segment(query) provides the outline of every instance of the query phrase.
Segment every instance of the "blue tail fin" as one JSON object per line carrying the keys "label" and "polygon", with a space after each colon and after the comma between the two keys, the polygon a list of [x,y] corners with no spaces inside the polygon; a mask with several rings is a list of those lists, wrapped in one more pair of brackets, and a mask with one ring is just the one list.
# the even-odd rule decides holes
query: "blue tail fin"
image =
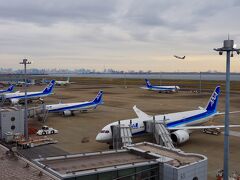
{"label": "blue tail fin", "polygon": [[206,107],[207,112],[208,111],[211,111],[216,112],[217,110],[218,102],[218,98],[220,94],[220,86],[217,86],[214,91],[210,98]]}
{"label": "blue tail fin", "polygon": [[55,80],[52,80],[48,85],[43,91],[44,94],[50,94],[53,90],[55,84]]}
{"label": "blue tail fin", "polygon": [[103,98],[102,100],[103,92],[104,91],[100,90],[95,98],[92,102],[97,103],[95,104],[99,104],[103,103]]}
{"label": "blue tail fin", "polygon": [[146,85],[148,88],[152,87],[152,86],[149,80],[147,79],[145,79],[146,83]]}
{"label": "blue tail fin", "polygon": [[12,92],[14,88],[14,85],[10,85],[7,90],[7,92]]}

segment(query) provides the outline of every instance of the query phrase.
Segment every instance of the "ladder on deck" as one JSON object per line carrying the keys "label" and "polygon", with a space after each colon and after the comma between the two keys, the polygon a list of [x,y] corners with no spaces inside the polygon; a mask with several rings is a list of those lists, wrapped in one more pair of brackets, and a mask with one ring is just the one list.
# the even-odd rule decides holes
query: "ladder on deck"
{"label": "ladder on deck", "polygon": [[129,126],[123,126],[125,127],[120,127],[120,135],[122,142],[123,146],[126,146],[131,144],[132,142],[132,138],[131,140],[132,136],[131,129]]}
{"label": "ladder on deck", "polygon": [[163,146],[165,146],[169,148],[175,148],[173,144],[172,140],[170,136],[170,134],[167,129],[166,129],[164,124],[160,123],[156,123],[155,125],[155,129],[154,134],[157,144],[159,144]]}
{"label": "ladder on deck", "polygon": [[124,146],[128,146],[128,145],[132,144],[132,137],[131,128],[128,126],[118,125],[116,125],[111,127],[112,131],[113,139],[113,148],[116,149],[120,149]]}

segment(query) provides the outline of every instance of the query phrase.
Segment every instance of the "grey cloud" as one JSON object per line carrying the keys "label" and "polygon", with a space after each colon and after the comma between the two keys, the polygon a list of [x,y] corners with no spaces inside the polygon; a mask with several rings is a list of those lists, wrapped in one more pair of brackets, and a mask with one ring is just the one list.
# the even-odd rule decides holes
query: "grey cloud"
{"label": "grey cloud", "polygon": [[[131,61],[136,64],[139,57],[146,59],[151,56],[166,55],[174,53],[209,53],[213,47],[221,45],[222,40],[228,32],[238,41],[240,41],[239,31],[240,27],[236,20],[240,15],[240,0],[222,0],[219,4],[219,0],[193,0],[189,1],[183,0],[150,0],[146,1],[136,0],[39,0],[8,0],[10,1],[0,0],[0,41],[1,39],[0,50],[1,54],[15,54],[19,55],[32,54],[38,57],[50,58],[55,57],[61,57],[66,60],[69,57],[82,60],[80,64],[86,64],[90,62],[86,59],[101,59],[102,63],[110,63],[104,57],[111,57],[112,60],[119,61],[114,57],[126,57],[125,59],[130,59],[137,56],[136,61]],[[121,62],[124,64],[128,64],[123,58]]]}
{"label": "grey cloud", "polygon": [[84,22],[90,21],[97,22],[105,22],[110,20],[112,15],[115,11],[115,1],[109,0],[83,0],[79,1],[75,0],[40,0],[36,1],[28,0],[13,0],[5,1],[1,0],[0,3],[0,18],[6,20],[6,19],[27,22],[43,24],[47,24],[56,23],[60,21],[64,21],[71,22],[75,21]]}
{"label": "grey cloud", "polygon": [[210,17],[222,11],[226,8],[230,8],[235,6],[233,2],[224,0],[221,3],[217,0],[211,1],[205,0],[201,1],[197,0],[187,1],[172,0],[166,1],[157,1],[151,0],[146,3],[142,3],[138,1],[134,1],[129,8],[128,12],[126,15],[126,19],[134,23],[138,24],[142,26],[163,26],[170,29],[174,29],[186,31],[191,31],[195,30],[200,23],[207,20]]}

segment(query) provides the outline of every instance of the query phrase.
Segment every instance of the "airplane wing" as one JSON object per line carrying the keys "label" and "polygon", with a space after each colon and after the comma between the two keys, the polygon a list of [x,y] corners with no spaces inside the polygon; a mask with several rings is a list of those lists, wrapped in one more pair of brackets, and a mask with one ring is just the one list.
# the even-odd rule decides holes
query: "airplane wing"
{"label": "airplane wing", "polygon": [[139,118],[151,118],[153,117],[145,113],[136,107],[136,104],[135,106],[134,104],[133,109],[138,117]]}
{"label": "airplane wing", "polygon": [[151,88],[151,90],[158,91],[169,91],[169,89],[165,89],[155,88]]}
{"label": "airplane wing", "polygon": [[147,90],[149,88],[145,87],[141,87],[139,88]]}
{"label": "airplane wing", "polygon": [[[233,111],[228,113],[233,114],[240,113],[240,111]],[[219,112],[215,115],[225,115],[225,112]]]}
{"label": "airplane wing", "polygon": [[[212,125],[208,126],[192,126],[178,127],[169,127],[166,129],[171,130],[189,130],[204,129],[219,128],[223,128],[226,126],[222,125]],[[229,125],[230,128],[235,128],[240,127],[240,125]]]}

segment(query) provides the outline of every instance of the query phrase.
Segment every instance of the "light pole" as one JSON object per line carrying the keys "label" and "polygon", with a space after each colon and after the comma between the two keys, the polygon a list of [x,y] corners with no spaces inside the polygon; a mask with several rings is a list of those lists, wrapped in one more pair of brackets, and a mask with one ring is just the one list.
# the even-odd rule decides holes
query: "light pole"
{"label": "light pole", "polygon": [[229,40],[229,38],[228,36],[228,40],[224,40],[222,48],[214,48],[214,50],[219,52],[219,55],[222,55],[224,51],[225,53],[226,51],[226,90],[225,109],[225,120],[224,139],[224,180],[228,180],[228,176],[229,170],[228,172],[229,162],[229,110],[230,100],[229,102],[230,94],[230,56],[233,57],[233,52],[237,52],[238,56],[240,53],[240,49],[236,49],[236,47],[234,47],[234,42],[233,40]]}
{"label": "light pole", "polygon": [[28,125],[27,110],[27,75],[26,68],[27,64],[31,64],[31,62],[27,62],[29,61],[27,59],[23,59],[23,61],[19,63],[24,65],[24,72],[25,86],[24,84],[25,95],[24,102],[25,100],[24,105],[25,103],[24,116],[24,135],[26,140],[28,140]]}
{"label": "light pole", "polygon": [[200,74],[200,79],[199,90],[200,95],[202,92],[202,72],[200,72],[199,76]]}

